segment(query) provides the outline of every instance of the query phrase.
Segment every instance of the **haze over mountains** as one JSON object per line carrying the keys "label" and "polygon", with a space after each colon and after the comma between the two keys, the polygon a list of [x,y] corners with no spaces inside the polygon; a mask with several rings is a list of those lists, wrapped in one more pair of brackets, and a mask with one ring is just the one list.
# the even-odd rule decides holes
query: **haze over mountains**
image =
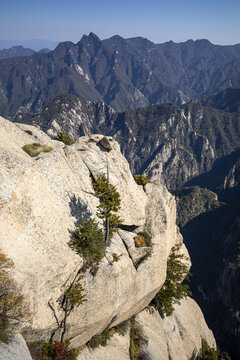
{"label": "haze over mountains", "polygon": [[240,45],[226,46],[213,45],[207,40],[188,41],[180,44],[171,42],[160,44],[155,44],[148,40],[141,37],[126,39],[116,36],[101,41],[95,34],[90,32],[89,36],[84,35],[80,41],[76,44],[69,42],[60,43],[55,50],[46,54],[35,54],[29,57],[0,60],[0,113],[7,118],[13,118],[18,110],[36,112],[42,110],[53,98],[61,93],[69,93],[94,102],[103,101],[118,111],[124,111],[128,109],[145,106],[150,104],[170,102],[179,105],[184,103],[194,98],[212,94],[229,87],[235,88],[240,87]]}
{"label": "haze over mountains", "polygon": [[4,49],[8,49],[15,46],[22,46],[26,48],[30,48],[34,50],[34,51],[38,51],[44,48],[48,48],[52,50],[57,46],[59,42],[45,39],[32,39],[28,40],[0,40],[0,50]]}
{"label": "haze over mountains", "polygon": [[[29,48],[24,48],[24,47],[20,45],[21,46],[14,46],[8,49],[6,49],[0,50],[0,59],[4,59],[21,56],[30,56],[37,52]],[[39,50],[39,53],[46,53],[51,51],[50,49],[46,48]]]}

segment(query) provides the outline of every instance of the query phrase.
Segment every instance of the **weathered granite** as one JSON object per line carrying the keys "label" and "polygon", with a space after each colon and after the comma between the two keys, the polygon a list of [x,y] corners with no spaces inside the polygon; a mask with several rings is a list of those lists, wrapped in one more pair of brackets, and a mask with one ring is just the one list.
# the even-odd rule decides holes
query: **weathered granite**
{"label": "weathered granite", "polygon": [[[68,320],[68,327],[66,337],[71,338],[73,345],[81,345],[97,333],[110,325],[115,325],[127,319],[144,308],[160,288],[165,280],[167,257],[172,246],[182,240],[175,225],[176,213],[174,197],[161,185],[148,184],[145,188],[136,184],[130,172],[128,163],[122,155],[118,143],[108,136],[112,149],[110,153],[98,144],[103,135],[93,135],[89,137],[82,137],[71,146],[65,146],[59,142],[52,140],[39,130],[31,129],[40,142],[50,144],[54,149],[48,153],[41,153],[37,158],[32,158],[22,150],[22,146],[31,142],[31,135],[25,132],[29,126],[17,125],[0,118],[0,158],[1,166],[0,181],[1,185],[0,196],[0,246],[3,252],[15,262],[15,277],[28,303],[30,316],[22,331],[27,341],[48,340],[52,329],[56,326],[55,319],[48,305],[49,300],[60,317],[57,300],[67,287],[83,263],[82,259],[69,248],[68,243],[77,222],[82,218],[94,217],[99,200],[94,194],[91,180],[109,169],[110,182],[115,185],[121,196],[121,208],[119,214],[124,220],[124,224],[138,226],[139,230],[147,230],[152,236],[152,254],[135,269],[132,261],[121,238],[116,232],[95,277],[88,271],[82,279],[87,301],[83,305],[73,311]],[[119,261],[113,261],[113,252],[119,256]]]}
{"label": "weathered granite", "polygon": [[9,344],[1,343],[0,341],[0,360],[32,360],[32,358],[27,346],[22,336],[23,335],[18,334],[16,336],[15,334]]}

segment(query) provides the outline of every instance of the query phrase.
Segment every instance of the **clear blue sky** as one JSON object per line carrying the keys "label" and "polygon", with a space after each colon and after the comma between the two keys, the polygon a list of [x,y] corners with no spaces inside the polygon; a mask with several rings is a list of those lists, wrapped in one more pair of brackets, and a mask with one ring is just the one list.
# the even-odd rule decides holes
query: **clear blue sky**
{"label": "clear blue sky", "polygon": [[40,0],[0,0],[0,40],[25,40],[35,38],[61,41],[70,40],[74,42],[79,41],[83,34],[87,34],[92,31],[102,39],[118,34],[125,38],[137,36],[145,37],[156,43],[160,43],[171,40],[178,42],[194,39],[206,38],[215,44],[231,44],[240,43],[240,0],[178,0],[115,0]]}

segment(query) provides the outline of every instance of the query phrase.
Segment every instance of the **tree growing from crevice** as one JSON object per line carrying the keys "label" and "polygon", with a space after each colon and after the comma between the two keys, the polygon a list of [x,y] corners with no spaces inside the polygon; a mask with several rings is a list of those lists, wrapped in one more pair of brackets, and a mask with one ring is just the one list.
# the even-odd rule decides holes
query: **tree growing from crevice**
{"label": "tree growing from crevice", "polygon": [[83,292],[84,292],[83,288],[80,282],[81,280],[80,271],[79,271],[70,285],[65,292],[61,295],[57,301],[60,309],[61,319],[55,309],[53,305],[52,305],[49,300],[48,305],[52,311],[56,322],[56,328],[52,330],[50,338],[49,343],[52,343],[55,335],[57,332],[60,339],[60,343],[64,343],[64,338],[67,328],[67,320],[74,308],[78,307],[83,304],[86,300]]}
{"label": "tree growing from crevice", "polygon": [[104,233],[100,227],[96,220],[92,219],[88,220],[83,219],[80,224],[76,229],[71,239],[68,244],[69,244],[70,248],[78,254],[82,256],[84,261],[84,267],[87,268],[94,264],[99,263],[102,259],[104,255],[106,246],[104,235]]}
{"label": "tree growing from crevice", "polygon": [[189,277],[187,265],[183,261],[187,259],[183,254],[179,254],[179,250],[181,245],[179,244],[172,248],[172,249],[167,262],[167,272],[166,279],[164,284],[160,290],[156,295],[152,301],[152,303],[158,310],[161,316],[169,316],[173,313],[174,309],[174,304],[179,304],[181,299],[188,296],[192,295],[191,291],[189,290],[189,286],[182,280],[188,281]]}
{"label": "tree growing from crevice", "polygon": [[14,280],[11,276],[10,272],[14,265],[12,260],[8,258],[0,251],[0,341],[8,343],[15,328],[19,324],[23,317],[26,311],[23,301],[23,297]]}
{"label": "tree growing from crevice", "polygon": [[122,222],[121,218],[117,214],[118,210],[119,212],[121,202],[119,193],[116,189],[116,187],[109,183],[108,178],[104,175],[100,175],[96,180],[93,185],[96,196],[100,199],[100,203],[98,207],[97,215],[99,218],[104,220],[105,230],[105,240],[107,244],[108,244],[111,237],[114,231],[117,231],[117,225]]}

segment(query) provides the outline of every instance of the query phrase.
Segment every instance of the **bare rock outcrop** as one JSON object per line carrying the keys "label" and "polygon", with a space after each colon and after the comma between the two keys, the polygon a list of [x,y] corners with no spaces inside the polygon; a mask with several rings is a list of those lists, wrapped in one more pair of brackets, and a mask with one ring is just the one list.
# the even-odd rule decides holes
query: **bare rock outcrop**
{"label": "bare rock outcrop", "polygon": [[207,326],[201,310],[194,300],[190,298],[182,299],[180,304],[175,304],[173,313],[170,317],[161,318],[156,310],[151,310],[151,312],[145,310],[138,315],[137,315],[136,319],[141,327],[145,338],[147,341],[144,351],[148,354],[151,360],[163,360],[169,358],[180,360],[188,360],[192,358],[192,356],[198,354],[202,346],[202,338],[206,341],[210,347],[216,347],[215,340],[211,330]]}
{"label": "bare rock outcrop", "polygon": [[[199,307],[192,298],[181,299],[180,305],[176,304],[173,314],[169,317],[161,318],[157,310],[152,307],[147,308],[138,314],[135,319],[139,330],[141,333],[142,342],[140,345],[145,358],[152,360],[164,360],[168,359],[179,360],[186,360],[193,359],[199,353],[202,346],[202,338],[206,341],[210,347],[216,348],[216,344],[212,332],[207,326],[202,313]],[[128,330],[124,335],[114,334],[107,342],[106,347],[100,346],[94,349],[87,347],[82,350],[77,359],[79,360],[96,359],[100,360],[111,359],[117,359],[130,360],[129,351],[126,353],[126,346],[130,347],[130,334]]]}
{"label": "bare rock outcrop", "polygon": [[[32,126],[14,124],[0,117],[0,158],[1,164],[0,181],[1,185],[0,198],[0,246],[3,252],[15,262],[15,278],[28,302],[30,316],[22,331],[27,341],[48,340],[51,332],[56,325],[54,315],[48,304],[49,302],[57,310],[58,306],[57,301],[83,264],[82,259],[69,248],[68,243],[77,223],[83,218],[95,217],[99,201],[93,192],[92,179],[109,170],[110,182],[115,185],[121,196],[121,209],[119,213],[125,224],[138,226],[139,231],[144,229],[152,235],[152,254],[136,268],[120,235],[115,233],[110,246],[95,276],[90,272],[86,272],[82,281],[87,301],[81,306],[73,311],[68,320],[67,337],[72,339],[72,345],[80,345],[86,342],[95,334],[109,326],[118,324],[140,311],[150,302],[165,280],[167,256],[175,243],[182,240],[175,224],[175,201],[171,194],[162,186],[148,184],[144,192],[143,187],[136,184],[130,172],[128,163],[120,152],[119,145],[111,138],[107,138],[113,149],[109,152],[99,145],[102,135],[93,135],[89,137],[82,137],[71,146],[65,146],[57,141],[51,140],[48,136]],[[48,153],[41,153],[37,158],[32,158],[22,150],[22,146],[32,142],[39,142],[51,145],[54,149]],[[113,253],[118,255],[119,261],[113,262]]]}
{"label": "bare rock outcrop", "polygon": [[32,360],[32,358],[28,348],[22,336],[23,335],[17,334],[19,335],[14,335],[10,343],[8,344],[0,343],[0,360]]}
{"label": "bare rock outcrop", "polygon": [[[58,141],[52,140],[45,134],[34,126],[14,124],[0,117],[0,248],[15,264],[14,277],[24,296],[29,310],[20,330],[27,342],[48,341],[52,332],[56,327],[56,317],[61,318],[62,314],[59,308],[59,300],[83,265],[83,259],[71,250],[68,244],[76,227],[81,219],[95,218],[99,201],[93,190],[93,182],[99,175],[109,173],[110,182],[117,188],[121,198],[121,207],[119,214],[123,221],[122,229],[115,233],[97,272],[85,271],[81,281],[87,301],[75,308],[67,319],[66,338],[70,338],[72,347],[79,347],[106,328],[115,326],[139,313],[138,320],[146,331],[149,326],[158,326],[165,335],[165,348],[169,341],[167,333],[174,332],[171,327],[183,325],[185,333],[196,331],[191,328],[200,324],[194,324],[189,313],[194,307],[190,300],[179,307],[170,320],[162,321],[155,312],[151,316],[141,311],[148,305],[165,281],[167,259],[172,247],[178,243],[182,244],[180,251],[187,256],[187,251],[182,242],[182,238],[176,225],[176,206],[174,198],[163,185],[149,183],[143,188],[134,181],[127,162],[121,153],[118,143],[108,136],[111,152],[99,145],[103,135],[95,135],[80,137],[72,146],[66,146]],[[114,334],[109,344],[111,351],[100,349],[97,358],[109,359],[112,352],[120,359],[128,360],[129,336]],[[21,147],[34,142],[50,145],[53,149],[47,153],[42,153],[33,159]],[[134,248],[134,238],[139,231],[147,231],[151,236],[151,253],[148,248]],[[202,335],[208,334],[208,330],[197,329],[191,344],[182,339],[183,347],[194,349]],[[79,359],[91,359],[95,356],[93,351],[86,348],[79,354]],[[149,338],[149,344],[153,341],[150,353],[157,347],[156,341]],[[177,346],[175,342],[171,349],[173,355]],[[201,319],[204,329],[205,320]]]}

